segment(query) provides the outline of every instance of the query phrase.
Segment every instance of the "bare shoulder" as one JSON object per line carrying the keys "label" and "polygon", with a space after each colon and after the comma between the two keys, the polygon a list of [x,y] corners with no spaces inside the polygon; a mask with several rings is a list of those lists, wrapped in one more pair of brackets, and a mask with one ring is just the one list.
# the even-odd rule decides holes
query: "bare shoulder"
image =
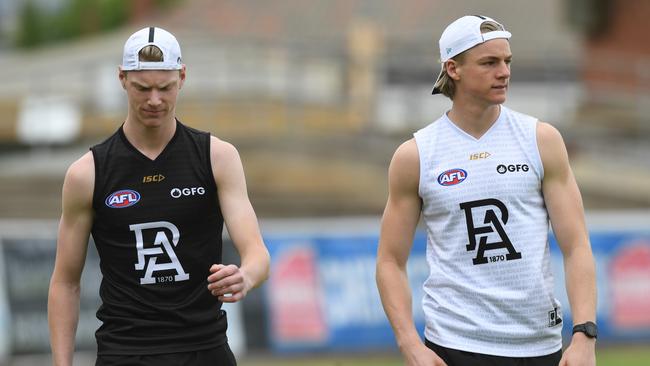
{"label": "bare shoulder", "polygon": [[95,169],[93,156],[91,152],[88,152],[71,164],[66,173],[63,187],[64,207],[66,206],[66,203],[75,203],[82,206],[87,206],[91,204],[94,187],[95,175]]}
{"label": "bare shoulder", "polygon": [[541,143],[545,145],[563,143],[562,137],[559,131],[553,126],[549,123],[541,121],[539,121],[536,126],[537,134],[537,139],[538,143]]}
{"label": "bare shoulder", "polygon": [[395,152],[392,160],[391,165],[396,164],[401,165],[399,166],[405,165],[408,167],[413,167],[414,164],[419,166],[419,154],[416,142],[414,138],[408,140],[403,143],[397,148]]}
{"label": "bare shoulder", "polygon": [[239,154],[235,146],[230,143],[220,139],[214,136],[211,136],[210,145],[210,153],[213,167],[216,164],[223,164],[229,162],[233,160],[239,160]]}
{"label": "bare shoulder", "polygon": [[211,136],[210,157],[213,176],[218,185],[222,186],[222,187],[230,182],[239,182],[244,180],[243,166],[238,152],[234,145],[230,143],[213,136]]}
{"label": "bare shoulder", "polygon": [[415,189],[416,191],[419,184],[420,170],[420,163],[419,154],[416,142],[414,138],[413,138],[401,144],[396,150],[391,161],[389,171],[389,183],[392,187],[406,190],[411,191]]}
{"label": "bare shoulder", "polygon": [[65,182],[73,185],[77,188],[86,188],[94,186],[95,169],[93,156],[91,152],[87,152],[81,157],[70,165],[66,173]]}
{"label": "bare shoulder", "polygon": [[536,128],[537,134],[537,142],[540,155],[545,172],[545,176],[549,176],[550,174],[565,170],[568,165],[568,156],[563,139],[560,133],[555,127],[548,123],[539,121]]}

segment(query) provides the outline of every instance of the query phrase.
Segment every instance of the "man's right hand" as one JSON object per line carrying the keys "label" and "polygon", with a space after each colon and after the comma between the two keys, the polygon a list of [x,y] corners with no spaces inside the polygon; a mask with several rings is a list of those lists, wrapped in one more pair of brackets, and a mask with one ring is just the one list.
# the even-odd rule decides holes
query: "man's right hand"
{"label": "man's right hand", "polygon": [[419,344],[410,350],[404,351],[402,352],[407,366],[447,366],[447,364],[433,351],[427,347],[423,344]]}

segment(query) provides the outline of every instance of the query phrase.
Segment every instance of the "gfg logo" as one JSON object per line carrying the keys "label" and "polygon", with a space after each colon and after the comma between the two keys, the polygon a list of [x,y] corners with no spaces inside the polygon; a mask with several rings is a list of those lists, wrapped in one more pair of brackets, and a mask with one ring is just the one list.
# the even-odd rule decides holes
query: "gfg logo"
{"label": "gfg logo", "polygon": [[199,195],[204,195],[205,193],[205,188],[203,187],[191,187],[189,188],[173,188],[170,192],[171,197],[175,198],[179,198],[185,196],[185,197]]}
{"label": "gfg logo", "polygon": [[520,172],[518,171],[528,172],[530,167],[526,164],[511,164],[509,165],[499,164],[496,169],[499,174],[504,174],[508,172]]}
{"label": "gfg logo", "polygon": [[440,185],[445,186],[449,186],[458,184],[462,182],[466,179],[467,175],[466,171],[462,169],[452,169],[446,171],[442,173],[438,176],[437,181]]}

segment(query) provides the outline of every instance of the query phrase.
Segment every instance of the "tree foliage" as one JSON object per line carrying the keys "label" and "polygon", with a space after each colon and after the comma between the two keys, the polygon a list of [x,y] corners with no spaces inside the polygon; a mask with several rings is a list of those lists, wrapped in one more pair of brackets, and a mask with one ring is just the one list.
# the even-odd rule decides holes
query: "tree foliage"
{"label": "tree foliage", "polygon": [[[44,44],[70,40],[84,36],[89,35],[116,28],[126,23],[129,18],[130,0],[69,0],[66,6],[61,11],[55,12],[49,12],[38,6],[34,0],[26,0],[20,14],[19,27],[15,41],[16,46],[22,48],[30,48],[39,46]],[[153,0],[153,7],[157,9],[166,8],[173,2],[166,0]]]}

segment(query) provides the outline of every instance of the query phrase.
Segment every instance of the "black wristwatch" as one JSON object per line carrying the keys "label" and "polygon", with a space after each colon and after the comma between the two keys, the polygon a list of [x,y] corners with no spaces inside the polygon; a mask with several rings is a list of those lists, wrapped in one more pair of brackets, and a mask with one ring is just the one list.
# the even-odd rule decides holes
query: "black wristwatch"
{"label": "black wristwatch", "polygon": [[580,332],[584,333],[587,337],[592,338],[597,338],[597,332],[598,334],[597,325],[593,322],[589,321],[584,323],[575,325],[573,328],[573,333]]}

